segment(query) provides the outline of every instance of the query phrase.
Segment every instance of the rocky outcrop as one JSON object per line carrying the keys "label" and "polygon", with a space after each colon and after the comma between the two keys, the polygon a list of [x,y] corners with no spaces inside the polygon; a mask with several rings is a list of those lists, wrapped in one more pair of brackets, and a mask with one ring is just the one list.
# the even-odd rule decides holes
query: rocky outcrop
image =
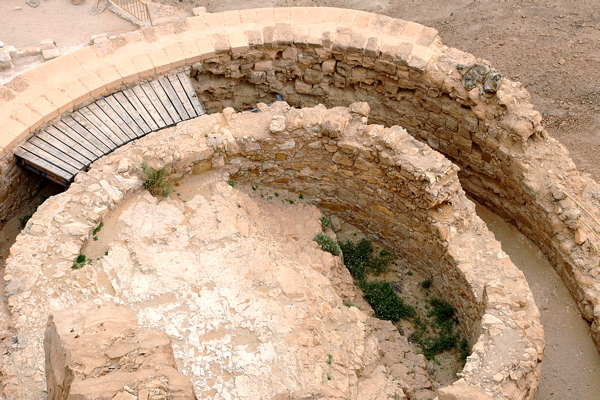
{"label": "rocky outcrop", "polygon": [[49,400],[101,400],[105,399],[126,400],[179,399],[184,400],[196,399],[192,385],[186,377],[177,371],[177,366],[169,337],[163,332],[138,327],[133,315],[124,307],[109,303],[99,305],[93,302],[86,302],[55,312],[50,316],[45,334],[44,343],[46,358],[46,379]]}

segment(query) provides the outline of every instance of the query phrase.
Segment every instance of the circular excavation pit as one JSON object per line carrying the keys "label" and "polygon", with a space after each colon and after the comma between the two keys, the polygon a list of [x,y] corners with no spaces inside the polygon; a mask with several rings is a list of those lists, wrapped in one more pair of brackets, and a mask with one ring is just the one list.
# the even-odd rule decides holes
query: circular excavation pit
{"label": "circular excavation pit", "polygon": [[[433,276],[443,298],[456,307],[473,351],[454,390],[467,390],[463,382],[496,398],[527,399],[535,397],[544,342],[537,309],[522,273],[511,264],[460,188],[514,223],[542,248],[569,289],[584,317],[591,322],[592,338],[599,343],[598,214],[598,184],[579,175],[564,149],[545,133],[538,114],[528,102],[528,93],[517,83],[504,79],[495,95],[464,87],[458,65],[483,64],[471,55],[441,45],[435,30],[413,23],[356,11],[322,8],[246,10],[201,15],[173,25],[151,28],[106,40],[36,68],[5,86],[13,98],[5,103],[2,128],[12,139],[4,146],[3,171],[2,215],[9,215],[27,191],[19,188],[28,177],[15,166],[11,149],[62,113],[128,85],[188,66],[198,95],[209,112],[232,106],[243,110],[274,99],[280,93],[293,108],[321,104],[335,108],[289,109],[285,102],[261,107],[257,114],[237,114],[230,108],[151,135],[115,151],[78,176],[67,192],[44,203],[19,237],[6,264],[8,283],[20,288],[9,293],[9,305],[16,332],[27,343],[11,352],[13,358],[26,351],[33,354],[29,365],[4,363],[10,376],[25,369],[7,382],[14,392],[42,389],[38,371],[43,365],[42,336],[48,314],[94,295],[81,292],[70,277],[91,272],[70,270],[83,245],[104,215],[139,187],[139,165],[143,159],[168,165],[174,178],[211,169],[225,169],[235,181],[269,185],[319,197],[319,206],[356,224],[394,250],[426,276]],[[237,132],[234,124],[247,118],[257,130]],[[42,76],[51,80],[45,85],[35,85]],[[29,297],[53,299],[36,304]],[[70,76],[59,73],[69,64]],[[50,247],[41,255],[41,245]]]}

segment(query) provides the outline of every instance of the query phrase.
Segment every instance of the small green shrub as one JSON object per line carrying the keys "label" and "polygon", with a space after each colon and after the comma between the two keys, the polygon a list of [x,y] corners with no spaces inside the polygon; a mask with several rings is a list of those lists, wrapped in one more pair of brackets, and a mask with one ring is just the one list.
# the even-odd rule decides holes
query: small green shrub
{"label": "small green shrub", "polygon": [[[429,301],[431,308],[427,315],[428,319],[418,316],[414,318],[413,323],[415,330],[408,339],[417,343],[421,348],[424,356],[429,360],[433,359],[437,355],[445,351],[454,349],[459,344],[460,334],[454,332],[454,326],[457,322],[454,316],[455,310],[448,302],[434,298]],[[465,352],[468,354],[466,339],[460,343],[461,355],[466,360]]]}
{"label": "small green shrub", "polygon": [[323,216],[319,219],[321,223],[321,225],[323,230],[325,230],[331,227],[331,222],[329,218],[325,216]]}
{"label": "small green shrub", "polygon": [[356,305],[349,301],[344,300],[343,303],[346,307],[350,308],[351,307],[355,307],[362,311],[362,308]]}
{"label": "small green shrub", "polygon": [[337,243],[329,236],[322,233],[318,233],[313,240],[317,242],[320,246],[322,250],[330,253],[335,256],[341,255],[340,248]]}
{"label": "small green shrub", "polygon": [[236,183],[235,180],[231,179],[230,178],[227,182],[231,187],[235,187]]}
{"label": "small green shrub", "polygon": [[98,226],[93,230],[93,234],[94,236],[98,234],[104,225],[103,222],[100,222]]}
{"label": "small green shrub", "polygon": [[74,270],[77,270],[82,268],[86,265],[90,265],[92,263],[92,259],[88,259],[85,255],[81,254],[79,254],[71,268]]}
{"label": "small green shrub", "polygon": [[406,319],[415,315],[415,309],[411,306],[404,304],[404,301],[396,295],[390,283],[386,281],[360,281],[359,286],[363,292],[366,300],[371,306],[375,312],[375,316],[380,319],[387,320],[395,322],[401,319]]}
{"label": "small green shrub", "polygon": [[455,309],[448,303],[444,301],[437,298],[430,299],[431,306],[433,307],[431,311],[429,311],[428,316],[435,316],[435,322],[439,325],[453,320]]}
{"label": "small green shrub", "polygon": [[424,289],[428,289],[430,288],[432,283],[431,280],[428,279],[420,283],[420,286]]}
{"label": "small green shrub", "polygon": [[378,255],[373,256],[373,247],[370,241],[364,238],[356,243],[349,240],[339,243],[341,249],[344,256],[344,263],[354,278],[358,280],[363,280],[369,272],[377,276],[387,271],[391,262],[395,259],[393,254],[385,250],[381,250]]}
{"label": "small green shrub", "polygon": [[157,169],[149,166],[145,160],[141,165],[142,173],[142,178],[144,185],[145,189],[149,191],[154,197],[158,196],[167,197],[172,189],[171,185],[167,182],[167,169],[164,167]]}
{"label": "small green shrub", "polygon": [[327,364],[330,365],[332,365],[333,359],[333,358],[332,354],[328,354]]}

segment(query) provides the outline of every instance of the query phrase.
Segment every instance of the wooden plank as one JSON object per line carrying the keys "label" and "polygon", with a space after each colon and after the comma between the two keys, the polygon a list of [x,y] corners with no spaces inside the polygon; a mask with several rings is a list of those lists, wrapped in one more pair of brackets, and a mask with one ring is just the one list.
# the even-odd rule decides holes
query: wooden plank
{"label": "wooden plank", "polygon": [[182,121],[190,118],[182,103],[177,94],[173,88],[168,78],[162,77],[158,79],[158,80],[168,97],[172,105],[174,106]]}
{"label": "wooden plank", "polygon": [[121,131],[125,134],[127,138],[127,142],[136,138],[138,138],[136,134],[122,118],[121,114],[117,113],[105,99],[99,99],[96,103],[114,124],[116,124]]}
{"label": "wooden plank", "polygon": [[136,123],[129,113],[117,99],[112,95],[104,99],[111,107],[121,118],[133,133],[135,138],[143,136],[147,133]]}
{"label": "wooden plank", "polygon": [[156,122],[138,98],[134,92],[130,89],[126,89],[122,91],[122,92],[144,120],[151,130],[152,131],[158,130],[159,128]]}
{"label": "wooden plank", "polygon": [[39,157],[54,165],[67,173],[74,175],[78,173],[80,169],[75,167],[55,156],[51,153],[47,151],[43,148],[35,145],[30,142],[27,142],[20,146],[23,149],[28,151],[29,153],[34,154]]}
{"label": "wooden plank", "polygon": [[146,94],[144,90],[139,86],[141,85],[136,85],[131,89],[145,109],[150,115],[157,126],[157,130],[166,127],[167,123],[165,122],[153,103]]}
{"label": "wooden plank", "polygon": [[88,109],[113,135],[114,137],[118,138],[118,144],[120,145],[129,142],[129,138],[111,118],[95,103],[92,103],[87,106]]}
{"label": "wooden plank", "polygon": [[171,117],[169,112],[166,108],[162,101],[157,95],[151,85],[148,82],[138,85],[138,87],[145,92],[144,93],[149,100],[154,106],[157,111],[160,115],[166,126],[170,126],[176,124]]}
{"label": "wooden plank", "polygon": [[36,136],[46,141],[53,140],[51,141],[56,142],[57,146],[65,146],[63,147],[57,147],[66,151],[67,151],[78,159],[82,163],[87,166],[98,158],[98,157],[83,146],[75,141],[53,126],[49,126],[43,131],[38,133]]}
{"label": "wooden plank", "polygon": [[110,148],[90,132],[70,115],[65,117],[60,121],[56,122],[54,126],[80,143],[94,153],[98,158],[112,150]]}
{"label": "wooden plank", "polygon": [[181,72],[176,75],[187,94],[190,101],[196,112],[196,116],[204,115],[205,112],[196,93],[190,80],[189,74],[185,72]]}
{"label": "wooden plank", "polygon": [[188,96],[188,95],[175,74],[166,76],[168,79],[179,98],[185,108],[188,115],[190,119],[197,116],[196,111],[192,105]]}
{"label": "wooden plank", "polygon": [[75,120],[87,130],[92,135],[100,140],[108,149],[107,153],[115,149],[118,145],[108,136],[100,129],[96,126],[94,122],[89,120],[89,110],[82,108],[71,114],[71,117]]}
{"label": "wooden plank", "polygon": [[74,175],[70,172],[64,170],[40,157],[36,154],[29,151],[25,149],[19,148],[15,148],[15,154],[21,158],[29,164],[34,166],[42,171],[68,182],[72,179]]}
{"label": "wooden plank", "polygon": [[101,119],[99,119],[87,106],[79,109],[78,112],[82,115],[99,131],[113,143],[111,150],[113,150],[123,144],[125,142],[120,137],[113,132],[111,128],[105,125]]}
{"label": "wooden plank", "polygon": [[28,140],[28,143],[40,148],[69,165],[79,170],[83,168],[87,165],[87,160],[80,155],[73,151],[69,147],[62,144],[51,136],[46,134],[45,136],[42,131],[40,132]]}
{"label": "wooden plank", "polygon": [[112,95],[127,112],[136,125],[140,128],[142,134],[137,137],[144,136],[146,134],[152,131],[152,130],[144,120],[136,108],[131,104],[126,96],[121,92],[117,92]]}
{"label": "wooden plank", "polygon": [[181,117],[172,103],[162,86],[158,80],[154,80],[149,83],[150,87],[152,88],[154,92],[160,100],[162,104],[168,112],[174,124],[182,121]]}

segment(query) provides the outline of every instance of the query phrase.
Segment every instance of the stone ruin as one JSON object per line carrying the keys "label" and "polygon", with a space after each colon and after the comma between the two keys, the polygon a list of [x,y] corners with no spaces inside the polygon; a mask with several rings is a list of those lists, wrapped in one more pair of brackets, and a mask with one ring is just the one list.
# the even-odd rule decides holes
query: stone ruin
{"label": "stone ruin", "polygon": [[[473,56],[442,45],[435,29],[375,14],[330,8],[285,8],[247,10],[201,15],[180,22],[95,41],[93,45],[41,65],[0,88],[0,132],[2,184],[0,214],[6,219],[29,195],[38,181],[17,168],[11,151],[27,137],[62,114],[127,85],[188,67],[199,97],[211,114],[150,135],[97,161],[88,172],[81,172],[68,190],[43,204],[17,239],[5,266],[9,307],[17,343],[10,348],[3,364],[7,395],[23,399],[43,389],[43,337],[48,315],[84,300],[118,301],[117,295],[83,288],[70,268],[94,228],[108,212],[140,189],[139,165],[145,158],[168,166],[174,179],[211,170],[223,170],[240,182],[257,182],[318,196],[320,207],[355,223],[403,256],[415,269],[435,279],[443,297],[457,309],[472,351],[457,383],[437,391],[439,399],[467,398],[469,390],[496,399],[535,399],[544,344],[538,311],[522,273],[513,265],[473,210],[462,189],[512,222],[543,250],[578,303],[582,315],[590,322],[594,342],[600,347],[600,299],[598,213],[600,190],[595,182],[579,174],[562,145],[547,135],[521,84],[505,79],[495,95],[487,97],[477,87],[467,92],[456,66],[484,64]],[[346,392],[327,381],[321,383],[339,391],[328,398],[370,398],[357,387]],[[376,379],[393,379],[393,368],[382,363]],[[256,127],[253,132],[241,131],[236,123],[246,120]],[[258,103],[260,112],[239,114],[234,111],[254,108]],[[280,93],[286,100],[266,107]],[[410,396],[410,385],[403,386],[402,395]],[[292,392],[274,398],[296,398]],[[339,301],[332,300],[332,309],[340,309]]]}

